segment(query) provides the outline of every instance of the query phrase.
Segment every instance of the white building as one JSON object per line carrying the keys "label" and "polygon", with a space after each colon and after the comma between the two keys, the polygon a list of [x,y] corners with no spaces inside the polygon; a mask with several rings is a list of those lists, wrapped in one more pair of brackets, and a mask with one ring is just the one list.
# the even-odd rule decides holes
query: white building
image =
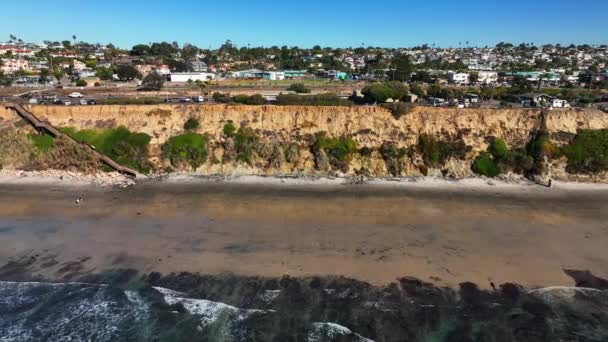
{"label": "white building", "polygon": [[449,72],[448,75],[448,79],[450,83],[458,84],[461,85],[468,84],[469,82],[469,74],[467,73],[463,73]]}
{"label": "white building", "polygon": [[189,80],[196,81],[198,80],[203,81],[212,80],[215,78],[215,74],[211,73],[199,72],[184,72],[182,73],[171,73],[170,77],[170,81],[173,82],[188,82]]}
{"label": "white building", "polygon": [[490,84],[497,83],[498,81],[498,73],[494,71],[479,71],[478,74],[478,82],[482,84]]}
{"label": "white building", "polygon": [[12,74],[13,73],[20,70],[29,71],[31,70],[31,68],[28,61],[24,59],[5,59],[3,60],[2,61],[2,65],[0,68],[3,72]]}
{"label": "white building", "polygon": [[268,72],[264,72],[263,77],[264,79],[271,80],[284,80],[285,78],[285,73],[280,71],[266,71]]}
{"label": "white building", "polygon": [[555,98],[556,99],[552,99],[549,104],[551,108],[570,108],[570,103],[569,105],[568,101]]}

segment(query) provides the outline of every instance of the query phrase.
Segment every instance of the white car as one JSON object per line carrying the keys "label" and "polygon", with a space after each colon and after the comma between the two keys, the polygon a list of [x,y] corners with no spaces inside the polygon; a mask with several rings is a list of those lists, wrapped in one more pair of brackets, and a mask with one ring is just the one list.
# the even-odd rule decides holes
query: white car
{"label": "white car", "polygon": [[71,98],[81,98],[84,96],[81,93],[77,92],[73,92],[68,95]]}
{"label": "white car", "polygon": [[70,106],[71,105],[71,101],[66,101],[68,100],[64,101],[64,105],[66,106]]}

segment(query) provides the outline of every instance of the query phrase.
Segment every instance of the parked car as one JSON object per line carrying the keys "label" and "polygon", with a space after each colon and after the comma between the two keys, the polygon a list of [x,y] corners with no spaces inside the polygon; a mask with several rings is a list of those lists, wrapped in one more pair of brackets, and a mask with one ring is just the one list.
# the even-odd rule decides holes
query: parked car
{"label": "parked car", "polygon": [[81,99],[79,102],[80,105],[87,105],[88,103],[85,99]]}
{"label": "parked car", "polygon": [[53,104],[58,105],[62,105],[63,103],[64,102],[60,99],[58,98],[54,98],[56,99],[53,99]]}
{"label": "parked car", "polygon": [[84,96],[81,93],[77,92],[73,92],[68,95],[71,98],[81,98]]}
{"label": "parked car", "polygon": [[88,105],[96,105],[96,100],[92,99],[89,99],[87,102]]}
{"label": "parked car", "polygon": [[191,102],[191,99],[189,97],[185,97],[181,99],[180,102]]}
{"label": "parked car", "polygon": [[193,102],[195,102],[199,103],[204,102],[204,97],[202,96],[195,96],[192,98]]}
{"label": "parked car", "polygon": [[72,104],[71,101],[67,101],[67,100],[62,103],[66,106],[70,106]]}

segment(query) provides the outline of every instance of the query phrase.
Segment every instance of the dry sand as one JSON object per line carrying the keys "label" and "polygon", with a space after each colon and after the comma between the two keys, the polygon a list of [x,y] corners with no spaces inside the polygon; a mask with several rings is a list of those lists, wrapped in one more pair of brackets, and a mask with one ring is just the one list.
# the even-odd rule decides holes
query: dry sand
{"label": "dry sand", "polygon": [[[473,281],[487,287],[489,279],[497,283],[513,281],[532,286],[572,285],[572,280],[563,273],[562,268],[589,269],[599,276],[608,276],[608,191],[602,186],[559,184],[550,189],[527,185],[474,179],[457,182],[430,179],[398,182],[379,180],[366,185],[345,185],[344,179],[323,179],[311,181],[302,179],[255,177],[193,177],[186,175],[174,175],[161,182],[153,181],[124,189],[82,187],[77,189],[60,186],[34,187],[20,184],[0,186],[0,264],[34,256],[33,271],[51,278],[69,277],[116,268],[131,267],[141,271],[223,273],[269,276],[343,275],[382,284],[405,275],[452,286],[464,281]],[[84,196],[84,204],[75,205],[74,198]]]}

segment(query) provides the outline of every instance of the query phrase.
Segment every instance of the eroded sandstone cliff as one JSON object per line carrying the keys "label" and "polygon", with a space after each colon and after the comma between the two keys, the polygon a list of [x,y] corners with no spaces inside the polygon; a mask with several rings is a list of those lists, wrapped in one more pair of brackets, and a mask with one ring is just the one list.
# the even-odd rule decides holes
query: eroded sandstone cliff
{"label": "eroded sandstone cliff", "polygon": [[[385,109],[378,107],[336,107],[209,105],[161,105],[157,106],[34,106],[30,109],[39,117],[59,127],[73,127],[79,129],[110,128],[124,126],[134,132],[142,132],[151,135],[150,158],[157,168],[166,168],[170,164],[161,157],[161,146],[171,137],[184,132],[184,121],[195,117],[201,125],[195,132],[209,136],[209,158],[196,171],[204,174],[221,173],[275,174],[296,173],[318,174],[323,173],[361,174],[372,176],[436,174],[457,177],[470,176],[472,160],[482,151],[486,151],[490,137],[500,137],[512,148],[520,148],[526,145],[541,128],[545,128],[551,139],[557,145],[566,144],[582,129],[608,129],[608,114],[599,111],[573,109],[548,111],[543,121],[541,111],[534,109],[460,109],[419,107],[397,120]],[[462,142],[468,148],[464,157],[443,159],[439,165],[424,166],[423,156],[414,152],[399,154],[397,161],[387,161],[386,154],[379,153],[383,146],[405,149],[416,145],[424,134],[441,140]],[[349,157],[345,167],[319,167],[323,160],[312,148],[315,136],[322,132],[331,137],[351,136],[361,151]],[[258,135],[259,141],[252,160],[244,162],[234,158],[233,143],[224,135],[223,128],[229,121],[237,127],[248,127]],[[598,181],[606,179],[606,174],[589,176],[567,174],[564,159],[549,162],[546,170],[552,177]],[[2,109],[0,113],[0,123],[15,119],[14,115]],[[390,163],[398,164],[397,168],[391,167]]]}

